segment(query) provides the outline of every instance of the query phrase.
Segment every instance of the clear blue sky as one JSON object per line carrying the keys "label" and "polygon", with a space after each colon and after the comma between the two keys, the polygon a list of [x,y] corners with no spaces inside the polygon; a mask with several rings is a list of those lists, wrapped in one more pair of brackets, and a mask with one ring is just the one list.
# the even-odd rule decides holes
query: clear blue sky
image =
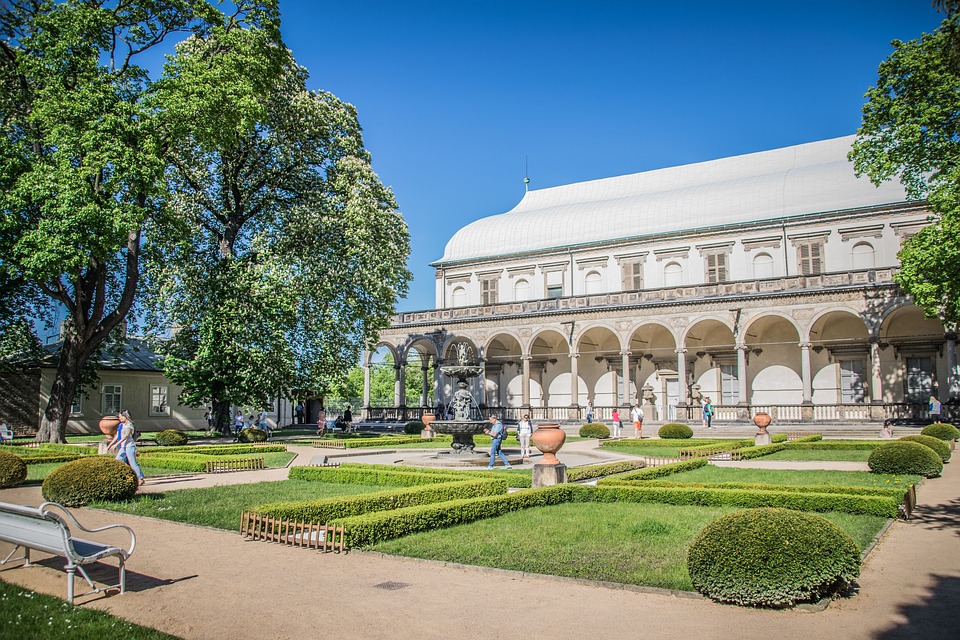
{"label": "clear blue sky", "polygon": [[408,297],[397,304],[400,311],[434,308],[435,277],[430,262],[439,259],[449,238],[467,222],[510,210],[523,197],[524,157],[528,157],[531,188],[542,188],[774,148],[856,133],[865,91],[875,82],[878,64],[892,52],[892,39],[908,40],[935,29],[943,18],[924,0],[868,0],[729,2],[499,1],[465,2],[380,1],[332,2],[281,0],[284,38],[300,64],[310,69],[310,88],[326,90],[357,106],[376,172],[393,190],[410,229],[412,250],[408,265],[414,275]]}

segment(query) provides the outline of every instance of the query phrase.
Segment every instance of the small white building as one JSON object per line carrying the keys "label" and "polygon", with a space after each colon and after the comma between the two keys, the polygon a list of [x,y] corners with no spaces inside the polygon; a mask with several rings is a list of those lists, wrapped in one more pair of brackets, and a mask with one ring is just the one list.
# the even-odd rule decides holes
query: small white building
{"label": "small white building", "polygon": [[[717,160],[531,191],[511,211],[472,222],[455,233],[436,263],[436,309],[397,314],[379,342],[402,364],[414,350],[433,374],[425,377],[421,406],[448,402],[453,388],[437,371],[457,343],[467,343],[487,373],[472,391],[480,406],[513,416],[528,410],[537,419],[574,419],[589,399],[600,419],[640,399],[658,420],[697,420],[702,399],[708,395],[718,409],[717,419],[744,419],[763,409],[782,421],[924,418],[931,394],[948,404],[958,398],[956,337],[913,305],[893,281],[900,244],[928,222],[925,202],[910,202],[897,182],[877,186],[855,175],[848,158],[853,136]],[[398,386],[394,408],[374,409],[366,396],[367,416],[407,417]]]}

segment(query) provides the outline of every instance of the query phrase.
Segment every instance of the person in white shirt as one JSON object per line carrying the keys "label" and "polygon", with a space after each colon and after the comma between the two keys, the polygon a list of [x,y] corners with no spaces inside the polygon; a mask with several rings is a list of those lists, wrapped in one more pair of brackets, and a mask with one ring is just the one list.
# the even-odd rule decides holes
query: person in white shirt
{"label": "person in white shirt", "polygon": [[530,441],[534,428],[530,418],[529,414],[524,414],[523,418],[518,425],[518,436],[521,447],[521,459],[530,459]]}
{"label": "person in white shirt", "polygon": [[642,439],[642,431],[643,415],[639,401],[637,401],[631,411],[631,418],[633,422],[635,431],[635,437]]}

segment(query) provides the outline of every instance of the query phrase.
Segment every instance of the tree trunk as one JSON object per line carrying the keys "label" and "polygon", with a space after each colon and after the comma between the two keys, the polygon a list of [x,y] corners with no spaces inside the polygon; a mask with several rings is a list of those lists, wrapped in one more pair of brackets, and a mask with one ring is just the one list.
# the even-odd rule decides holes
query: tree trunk
{"label": "tree trunk", "polygon": [[231,434],[230,424],[231,420],[230,403],[214,399],[212,402],[212,408],[214,419],[215,430],[225,436]]}
{"label": "tree trunk", "polygon": [[81,371],[86,359],[81,346],[77,342],[76,337],[71,336],[65,339],[60,355],[57,371],[51,390],[49,399],[41,420],[39,432],[36,437],[36,442],[65,443],[66,425],[78,385]]}

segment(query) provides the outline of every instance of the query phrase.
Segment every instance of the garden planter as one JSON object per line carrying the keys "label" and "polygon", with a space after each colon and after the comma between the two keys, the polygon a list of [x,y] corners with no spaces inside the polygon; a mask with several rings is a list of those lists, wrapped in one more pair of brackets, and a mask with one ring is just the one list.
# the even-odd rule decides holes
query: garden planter
{"label": "garden planter", "polygon": [[753,420],[755,424],[759,429],[759,434],[765,434],[768,432],[766,430],[772,419],[770,415],[764,412],[757,412],[754,417]]}
{"label": "garden planter", "polygon": [[425,425],[425,430],[431,430],[431,424],[437,417],[433,414],[429,413],[424,413],[420,421]]}
{"label": "garden planter", "polygon": [[104,416],[99,423],[99,427],[102,433],[112,439],[116,434],[119,423],[119,419],[115,416]]}
{"label": "garden planter", "polygon": [[555,454],[562,446],[566,437],[564,432],[557,424],[540,424],[532,435],[532,440],[534,444],[543,454],[543,459],[540,464],[553,465],[559,465],[560,463]]}

